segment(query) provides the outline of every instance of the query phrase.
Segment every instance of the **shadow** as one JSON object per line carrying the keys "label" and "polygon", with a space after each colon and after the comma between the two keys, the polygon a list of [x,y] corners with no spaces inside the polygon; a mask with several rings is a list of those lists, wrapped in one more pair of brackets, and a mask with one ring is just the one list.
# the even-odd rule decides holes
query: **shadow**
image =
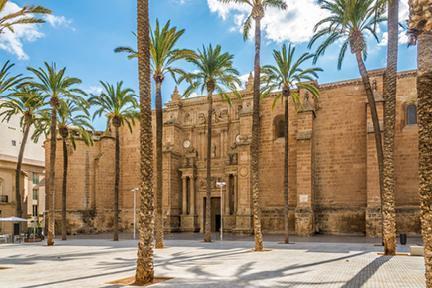
{"label": "shadow", "polygon": [[[134,266],[133,268],[121,270],[121,271],[110,272],[104,273],[100,273],[96,275],[83,276],[72,278],[56,281],[49,282],[45,283],[26,286],[20,287],[23,288],[32,288],[45,287],[49,285],[53,285],[70,282],[73,281],[88,279],[104,276],[117,274],[120,273],[135,271],[135,270]],[[110,286],[113,287],[117,287],[115,286]]]}
{"label": "shadow", "polygon": [[380,256],[382,257],[377,258],[367,265],[362,269],[351,279],[345,284],[340,288],[351,288],[360,287],[364,284],[376,273],[378,269],[392,258],[392,256]]}

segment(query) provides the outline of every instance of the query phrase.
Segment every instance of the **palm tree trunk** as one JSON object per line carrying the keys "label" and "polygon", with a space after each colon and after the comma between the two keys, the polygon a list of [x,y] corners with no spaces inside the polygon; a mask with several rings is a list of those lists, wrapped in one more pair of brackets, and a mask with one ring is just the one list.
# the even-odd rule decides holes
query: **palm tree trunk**
{"label": "palm tree trunk", "polygon": [[423,241],[425,250],[425,255],[426,281],[427,287],[432,287],[432,152],[432,88],[432,32],[424,32],[418,36],[418,70],[417,81],[419,130],[419,191],[421,203],[421,221]]}
{"label": "palm tree trunk", "polygon": [[285,101],[285,111],[284,115],[285,121],[285,130],[284,128],[285,136],[285,152],[284,150],[285,155],[284,164],[284,214],[285,236],[284,243],[287,244],[289,243],[289,208],[288,197],[289,193],[288,184],[289,178],[288,180],[289,172],[289,143],[288,139],[289,135],[288,136],[289,122],[289,111],[288,109],[289,95],[284,95]]}
{"label": "palm tree trunk", "polygon": [[385,75],[384,88],[384,97],[385,101],[384,112],[384,131],[383,160],[383,184],[382,205],[383,231],[384,255],[395,255],[396,251],[396,223],[395,200],[395,186],[394,163],[395,126],[396,118],[396,102],[398,43],[398,14],[399,0],[388,0],[388,40],[387,67]]}
{"label": "palm tree trunk", "polygon": [[55,228],[55,172],[56,154],[57,128],[56,130],[57,116],[57,111],[58,99],[54,96],[51,100],[51,116],[50,133],[51,137],[50,146],[50,157],[49,164],[50,162],[49,171],[49,199],[48,208],[49,206],[47,245],[50,246],[54,246]]}
{"label": "palm tree trunk", "polygon": [[255,21],[255,50],[254,73],[254,83],[253,90],[254,88],[253,103],[252,128],[251,155],[251,181],[253,205],[253,221],[255,244],[255,251],[263,251],[263,239],[261,225],[261,217],[259,177],[259,167],[260,145],[260,131],[261,127],[260,118],[260,57],[261,35],[261,21],[258,17]]}
{"label": "palm tree trunk", "polygon": [[21,189],[20,185],[21,183],[20,178],[21,180],[22,165],[25,148],[28,138],[30,130],[31,125],[27,123],[24,126],[24,132],[22,141],[19,152],[16,170],[15,181],[15,186],[16,192],[15,190],[16,200],[16,213],[17,217],[22,217],[22,204]]}
{"label": "palm tree trunk", "polygon": [[62,194],[62,240],[66,240],[67,238],[67,226],[66,207],[67,186],[68,168],[68,151],[67,147],[66,138],[62,137],[63,151],[63,173]]}
{"label": "palm tree trunk", "polygon": [[373,126],[375,138],[376,149],[378,165],[379,181],[379,189],[381,200],[381,209],[382,211],[383,200],[382,202],[383,190],[383,164],[384,160],[382,142],[381,130],[375,100],[368,73],[362,58],[361,50],[355,53],[358,65],[359,70],[362,80],[367,97],[370,108],[371,115]]}
{"label": "palm tree trunk", "polygon": [[156,206],[155,229],[155,248],[160,249],[164,248],[164,242],[163,240],[164,236],[162,203],[163,179],[163,161],[162,147],[163,131],[163,119],[162,100],[161,89],[162,81],[156,79],[156,96],[155,100],[156,116],[156,178]]}
{"label": "palm tree trunk", "polygon": [[115,128],[115,177],[114,198],[114,229],[113,240],[115,241],[119,241],[118,229],[119,229],[119,192],[120,170],[120,147],[119,126],[114,124]]}
{"label": "palm tree trunk", "polygon": [[206,172],[207,170],[206,179],[206,210],[205,225],[204,242],[211,242],[211,200],[212,181],[211,174],[211,162],[212,154],[211,156],[212,140],[212,124],[213,106],[212,91],[208,91],[208,110],[207,133],[207,145]]}
{"label": "palm tree trunk", "polygon": [[142,284],[153,282],[154,276],[153,251],[154,215],[153,174],[153,147],[151,99],[150,72],[150,52],[148,0],[137,0],[137,14],[138,63],[141,114],[140,121],[140,152],[141,156],[140,167],[141,175],[139,224],[139,238],[137,258],[137,265],[135,278],[137,283]]}

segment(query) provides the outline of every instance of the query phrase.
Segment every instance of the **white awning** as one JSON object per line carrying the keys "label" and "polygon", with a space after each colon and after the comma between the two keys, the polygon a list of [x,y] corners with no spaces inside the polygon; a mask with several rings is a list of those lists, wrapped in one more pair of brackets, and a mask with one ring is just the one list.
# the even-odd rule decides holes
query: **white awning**
{"label": "white awning", "polygon": [[28,220],[23,218],[15,217],[9,217],[5,218],[0,218],[0,222],[15,222],[13,223],[20,222],[27,222]]}

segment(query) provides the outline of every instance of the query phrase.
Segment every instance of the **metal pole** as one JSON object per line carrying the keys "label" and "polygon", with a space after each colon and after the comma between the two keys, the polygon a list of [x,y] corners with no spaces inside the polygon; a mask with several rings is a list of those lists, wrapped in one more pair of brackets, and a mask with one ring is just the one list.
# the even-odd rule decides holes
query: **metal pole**
{"label": "metal pole", "polygon": [[136,237],[136,189],[133,190],[134,194],[134,201],[133,216],[134,226],[133,224],[134,229],[133,234],[133,238],[135,241]]}
{"label": "metal pole", "polygon": [[222,242],[223,240],[223,208],[224,204],[223,199],[223,185],[220,185],[221,201],[221,227],[220,236]]}

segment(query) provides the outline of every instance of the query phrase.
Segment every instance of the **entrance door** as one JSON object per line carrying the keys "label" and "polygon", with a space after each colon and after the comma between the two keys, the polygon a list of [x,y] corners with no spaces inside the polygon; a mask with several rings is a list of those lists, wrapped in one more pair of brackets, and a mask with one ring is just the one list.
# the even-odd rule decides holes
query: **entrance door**
{"label": "entrance door", "polygon": [[221,215],[220,211],[221,205],[220,197],[216,197],[211,199],[212,211],[211,210],[212,220],[212,232],[219,232],[221,227]]}
{"label": "entrance door", "polygon": [[[214,232],[220,232],[221,224],[221,215],[220,211],[221,205],[220,197],[212,197],[211,200],[211,231]],[[204,198],[204,206],[203,204],[204,209],[203,213],[204,217],[204,224],[206,220],[206,198]]]}
{"label": "entrance door", "polygon": [[13,225],[13,229],[14,233],[13,232],[14,237],[16,235],[20,235],[20,224],[18,223],[14,223]]}

